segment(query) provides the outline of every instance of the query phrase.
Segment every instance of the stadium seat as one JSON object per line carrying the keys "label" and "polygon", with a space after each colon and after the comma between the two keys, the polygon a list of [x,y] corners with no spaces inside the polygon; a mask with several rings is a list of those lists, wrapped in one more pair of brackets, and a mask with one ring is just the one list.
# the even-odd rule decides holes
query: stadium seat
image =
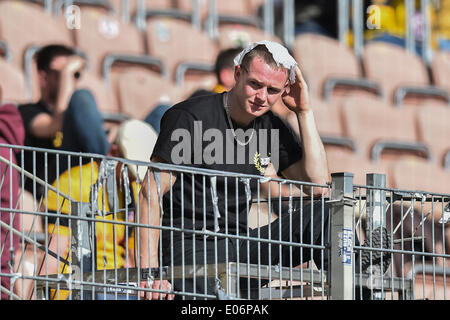
{"label": "stadium seat", "polygon": [[0,39],[6,43],[11,54],[11,62],[19,68],[23,68],[25,58],[29,58],[26,54],[27,49],[34,45],[61,44],[73,46],[73,40],[71,30],[66,27],[65,21],[62,16],[56,17],[46,13],[44,8],[38,4],[28,2],[16,1],[0,1]]}
{"label": "stadium seat", "polygon": [[[97,10],[101,12],[116,14],[115,9],[109,0],[71,0],[71,5],[75,5],[82,10],[89,8]],[[66,7],[67,0],[53,0],[53,8],[54,12],[58,15],[63,14]]]}
{"label": "stadium seat", "polygon": [[[126,10],[130,18],[133,17],[136,12],[138,6],[137,2],[140,0],[128,0],[124,3],[129,7],[123,7],[124,0],[109,0],[113,7],[116,12],[120,15]],[[152,9],[161,10],[170,9],[174,7],[173,2],[175,1],[169,0],[145,0],[145,5],[147,9]]]}
{"label": "stadium seat", "polygon": [[337,95],[350,95],[354,90],[373,93],[380,94],[379,85],[375,82],[363,78],[362,71],[358,59],[351,49],[341,44],[335,39],[321,35],[309,33],[296,36],[292,49],[294,57],[298,62],[309,85],[310,90],[316,95],[328,99]]}
{"label": "stadium seat", "polygon": [[[446,171],[441,167],[435,164],[419,158],[402,158],[392,163],[391,172],[394,188],[398,189],[414,191],[425,191],[428,193],[445,194],[449,194],[450,190],[450,172]],[[435,194],[434,203],[429,202],[425,202],[423,208],[424,215],[431,211],[432,207],[434,212],[434,220],[437,222],[441,217],[443,209],[442,202],[437,202],[443,199]],[[418,210],[422,211],[420,198],[416,199],[415,208]],[[430,215],[429,219],[433,218]],[[446,203],[444,203],[445,208]]]}
{"label": "stadium seat", "polygon": [[204,33],[195,29],[190,22],[177,19],[161,18],[155,18],[147,21],[146,33],[148,49],[148,53],[154,57],[161,59],[169,74],[171,79],[176,80],[179,86],[189,70],[205,71],[206,74],[210,75],[212,71],[218,51],[217,44]]}
{"label": "stadium seat", "polygon": [[428,192],[441,193],[448,194],[450,190],[450,173],[443,170],[444,169],[440,166],[420,158],[405,158],[394,161],[392,165],[392,173],[394,185],[395,188],[411,190],[425,190]]}
{"label": "stadium seat", "polygon": [[362,59],[366,77],[379,83],[382,87],[383,91],[388,99],[398,106],[404,104],[416,104],[421,102],[423,98],[449,101],[449,97],[448,93],[441,89],[430,85],[426,68],[420,57],[403,49],[402,47],[384,42],[371,42],[365,46]]}
{"label": "stadium seat", "polygon": [[448,151],[450,151],[450,108],[445,106],[429,105],[422,105],[417,111],[417,120],[419,140],[429,146],[432,154],[437,165],[443,165],[445,156]]}
{"label": "stadium seat", "polygon": [[246,25],[250,25],[259,26],[260,24],[259,18],[257,17],[256,13],[253,9],[252,4],[250,0],[229,0],[225,1],[216,1],[219,24],[226,23],[236,23]]}
{"label": "stadium seat", "polygon": [[366,175],[370,173],[385,174],[386,176],[386,187],[393,187],[392,179],[389,173],[389,169],[388,165],[383,163],[379,164],[375,164],[365,157],[357,153],[350,152],[334,148],[328,148],[326,151],[329,173],[346,172],[354,173],[353,182],[354,184],[363,185],[367,185]]}
{"label": "stadium seat", "polygon": [[439,51],[435,53],[432,61],[431,66],[432,75],[434,84],[438,87],[450,92],[450,51]]}
{"label": "stadium seat", "polygon": [[12,102],[13,103],[19,103],[23,102],[27,99],[25,81],[25,77],[21,69],[14,65],[9,63],[0,57],[0,87],[1,91],[0,98],[0,103]]}
{"label": "stadium seat", "polygon": [[[192,0],[177,0],[176,3],[176,7],[183,12],[190,14],[192,14],[194,9]],[[209,0],[198,0],[198,3],[199,7],[198,7],[200,19],[202,21],[204,21],[208,15],[209,6]]]}
{"label": "stadium seat", "polygon": [[135,69],[135,70],[130,69],[121,74],[118,82],[119,86],[119,100],[121,112],[133,118],[143,120],[154,107],[161,103],[172,105],[180,100],[180,88],[176,86],[170,81],[151,71]]}
{"label": "stadium seat", "polygon": [[[345,135],[341,113],[341,109],[339,104],[328,102],[315,98],[311,103],[317,128],[325,148],[325,150],[333,149],[337,149],[344,153],[348,152],[353,153],[356,147],[353,140]],[[287,123],[289,123],[296,133],[299,134],[298,121],[296,115],[291,112],[284,115]]]}
{"label": "stadium seat", "polygon": [[380,159],[384,161],[395,159],[403,155],[413,155],[423,157],[430,159],[430,151],[427,145],[419,142],[416,129],[414,108],[394,108],[390,105],[385,103],[381,100],[371,98],[351,97],[342,105],[342,111],[344,122],[345,134],[355,141],[358,152],[363,156],[377,163]]}
{"label": "stadium seat", "polygon": [[[137,28],[130,23],[124,23],[116,16],[102,13],[94,9],[86,8],[81,13],[81,22],[82,28],[75,30],[75,41],[77,48],[86,54],[88,58],[91,70],[99,75],[102,75],[102,69],[105,57],[111,54],[129,57],[138,57],[145,54],[145,49],[143,37]],[[117,60],[120,60],[118,56]]]}
{"label": "stadium seat", "polygon": [[232,47],[244,47],[251,43],[263,40],[271,40],[282,44],[281,39],[267,34],[262,30],[253,26],[236,24],[226,24],[218,27],[219,36],[218,40],[220,49],[224,49]]}

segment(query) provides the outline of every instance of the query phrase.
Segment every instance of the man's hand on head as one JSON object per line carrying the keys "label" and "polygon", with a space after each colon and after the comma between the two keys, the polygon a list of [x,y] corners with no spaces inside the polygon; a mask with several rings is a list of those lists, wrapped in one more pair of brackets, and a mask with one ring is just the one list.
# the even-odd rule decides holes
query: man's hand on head
{"label": "man's hand on head", "polygon": [[294,83],[290,85],[282,95],[282,99],[287,108],[298,114],[299,113],[305,112],[310,110],[310,101],[307,83],[304,79],[300,69],[297,65],[295,68],[296,79]]}

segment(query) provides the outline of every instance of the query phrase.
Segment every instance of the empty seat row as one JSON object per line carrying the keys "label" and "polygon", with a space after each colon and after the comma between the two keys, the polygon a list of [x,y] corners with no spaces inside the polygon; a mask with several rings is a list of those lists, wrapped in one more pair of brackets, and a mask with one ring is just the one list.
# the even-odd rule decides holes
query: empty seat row
{"label": "empty seat row", "polygon": [[336,98],[356,92],[368,92],[374,95],[381,96],[397,105],[420,103],[426,99],[440,101],[446,104],[450,104],[450,80],[448,80],[450,72],[450,52],[438,52],[431,66],[431,80],[429,78],[427,69],[420,57],[407,51],[402,47],[384,42],[369,42],[365,46],[360,60],[352,50],[334,39],[315,34],[304,34],[296,37],[293,49],[294,56],[301,66],[313,92],[317,95],[327,99]]}
{"label": "empty seat row", "polygon": [[[450,135],[450,127],[448,123],[450,116],[450,107],[438,105],[421,105],[414,108],[394,108],[387,104],[381,99],[366,97],[357,97],[353,96],[340,103],[327,102],[316,98],[312,103],[317,127],[327,150],[333,149],[333,153],[353,153],[375,165],[381,165],[405,155],[421,158],[434,163],[438,166],[449,169]],[[287,114],[284,119],[298,132],[298,125],[294,114]]]}

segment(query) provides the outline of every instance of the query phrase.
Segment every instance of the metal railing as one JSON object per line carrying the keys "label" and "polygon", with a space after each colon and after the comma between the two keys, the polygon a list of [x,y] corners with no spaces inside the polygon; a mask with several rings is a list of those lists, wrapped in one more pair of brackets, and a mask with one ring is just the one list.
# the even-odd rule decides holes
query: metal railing
{"label": "metal railing", "polygon": [[[2,174],[0,191],[10,194],[10,189],[3,184],[7,169],[21,177],[19,203],[2,208],[2,213],[10,216],[10,223],[4,223],[2,215],[0,256],[10,253],[9,270],[1,269],[0,278],[10,279],[10,287],[1,286],[8,299],[141,299],[139,291],[170,293],[182,299],[448,299],[448,225],[450,213],[450,195],[385,188],[385,175],[367,174],[367,185],[354,185],[352,173],[334,173],[330,184],[325,185],[171,165],[65,152],[1,145],[25,156],[25,152],[52,154],[69,164],[67,172],[58,172],[56,180],[51,182],[23,170],[23,159],[16,166],[11,159],[1,158]],[[161,184],[161,172],[169,172],[170,179],[179,181],[164,195],[158,194],[160,208],[164,210],[160,226],[139,223],[142,212],[137,195],[144,181],[129,181],[128,166],[144,166],[154,174],[157,191]],[[140,232],[160,229],[159,268],[142,268],[141,253]],[[41,197],[35,192],[30,206],[25,202],[25,179],[45,187]],[[173,285],[171,290],[139,288],[140,281],[167,280]],[[20,237],[17,247],[3,245],[3,239]],[[19,216],[24,223],[17,230],[12,221]],[[241,222],[241,228],[233,228],[235,220]],[[236,204],[243,199],[241,211]],[[46,171],[53,170],[48,162]],[[192,193],[186,185],[194,186]],[[142,195],[149,202],[149,195]]]}

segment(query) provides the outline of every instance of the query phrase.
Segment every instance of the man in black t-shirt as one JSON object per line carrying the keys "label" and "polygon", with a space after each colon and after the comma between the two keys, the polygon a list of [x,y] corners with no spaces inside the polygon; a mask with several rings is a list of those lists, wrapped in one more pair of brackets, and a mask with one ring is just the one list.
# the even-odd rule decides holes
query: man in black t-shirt
{"label": "man in black t-shirt", "polygon": [[[36,60],[41,97],[39,102],[20,105],[19,110],[23,120],[26,134],[25,141],[25,146],[66,151],[101,154],[105,155],[109,150],[109,145],[103,127],[103,121],[91,92],[85,89],[81,90],[77,89],[77,84],[85,65],[85,61],[80,57],[76,55],[73,49],[60,45],[49,45],[40,49],[36,54]],[[63,173],[69,167],[69,160],[63,155],[59,156],[58,167],[55,162],[57,158],[55,153],[34,152],[26,150],[23,155],[24,169],[51,184],[58,175]],[[27,178],[25,182],[25,189],[34,194],[39,198],[42,194],[44,189],[41,184],[35,183],[36,191],[32,179]],[[79,165],[79,159],[71,158],[70,166]],[[18,159],[20,165],[23,159]]]}
{"label": "man in black t-shirt", "polygon": [[[168,109],[161,122],[161,132],[154,148],[151,160],[155,162],[185,165],[208,169],[230,172],[231,176],[225,177],[219,174],[214,177],[188,174],[150,173],[149,182],[144,178],[140,204],[140,223],[168,227],[183,228],[187,230],[208,231],[244,236],[248,234],[247,216],[249,207],[249,196],[258,189],[256,179],[241,179],[232,176],[235,173],[268,177],[275,177],[280,174],[289,179],[324,184],[329,180],[325,151],[317,130],[309,99],[307,86],[298,67],[286,61],[287,50],[277,44],[266,42],[244,51],[235,69],[235,86],[228,92],[186,100]],[[156,267],[160,265],[190,265],[195,260],[199,264],[229,261],[253,262],[259,251],[259,262],[263,264],[277,264],[278,249],[273,246],[272,253],[268,255],[267,244],[255,242],[249,245],[241,245],[245,242],[225,237],[210,237],[203,242],[204,236],[198,235],[198,242],[192,234],[141,228],[140,233],[140,267]],[[326,223],[328,211],[323,214],[315,208],[312,222],[309,215],[292,217],[291,225],[300,226],[303,222],[303,230],[289,230],[288,219],[281,229],[279,219],[259,230],[261,238],[270,235],[276,240],[280,229],[284,240],[301,241],[312,237],[315,243],[320,240],[320,230]],[[269,110],[281,98],[288,109],[297,114],[302,141],[297,140],[291,130]],[[194,286],[191,279],[186,278],[183,282],[175,280],[175,289],[190,292],[214,294],[214,279],[207,279],[206,289],[202,278],[197,278]],[[156,280],[151,283],[143,281],[140,286],[156,289],[171,290],[171,283]],[[160,298],[159,293],[148,294],[141,292],[143,298]],[[275,186],[271,191],[271,197],[279,197]],[[313,222],[315,227],[311,235],[309,227]],[[159,244],[162,251],[162,261],[159,260]],[[162,298],[173,298],[173,295],[162,294]],[[163,195],[161,209],[158,195]],[[313,188],[314,192],[323,193],[319,188]],[[308,185],[302,190],[310,194]],[[250,235],[256,237],[255,228]],[[304,257],[306,261],[314,257]]]}

